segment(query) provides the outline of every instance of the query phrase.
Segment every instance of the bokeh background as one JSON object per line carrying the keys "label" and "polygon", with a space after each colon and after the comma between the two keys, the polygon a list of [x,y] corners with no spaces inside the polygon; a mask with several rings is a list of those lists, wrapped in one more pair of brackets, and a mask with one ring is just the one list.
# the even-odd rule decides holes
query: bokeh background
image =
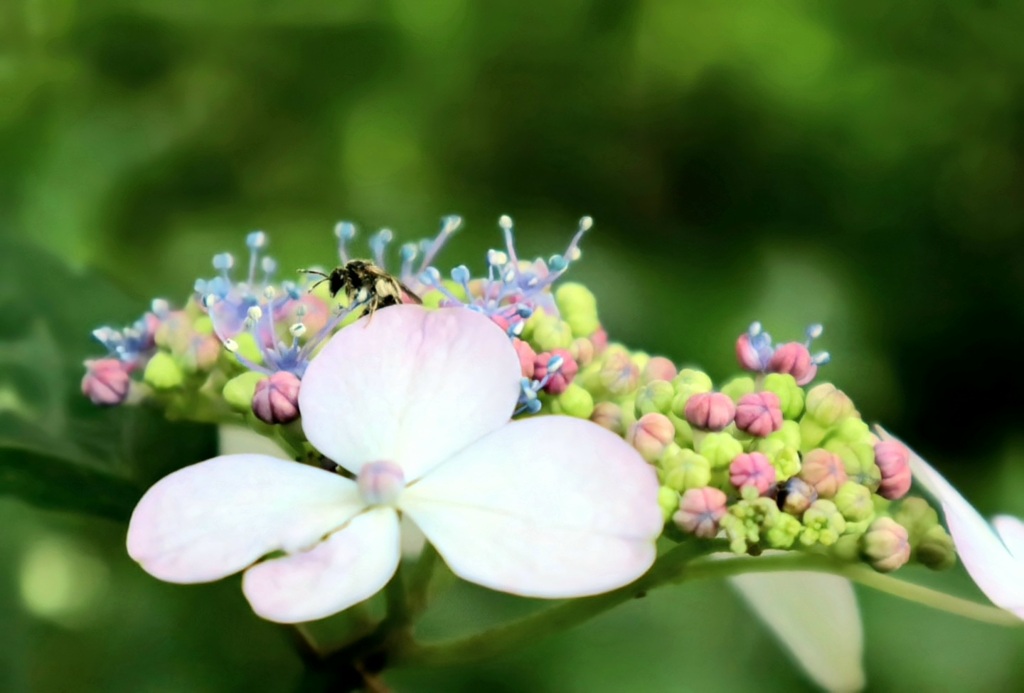
{"label": "bokeh background", "polygon": [[[482,269],[485,249],[500,243],[497,216],[513,215],[523,255],[546,255],[563,250],[583,213],[596,219],[571,276],[592,286],[612,337],[726,377],[735,370],[732,342],[756,318],[781,339],[797,339],[811,321],[826,324],[821,344],[834,358],[821,374],[850,393],[867,419],[884,422],[940,467],[982,511],[1024,514],[1024,405],[1020,364],[1024,311],[1024,4],[1000,0],[831,3],[687,0],[523,2],[516,0],[223,0],[3,0],[0,4],[0,234],[7,239],[0,278],[0,408],[5,464],[25,457],[7,443],[32,426],[55,445],[81,431],[64,420],[89,415],[73,400],[92,325],[128,322],[156,295],[183,300],[216,251],[241,250],[245,231],[264,228],[283,267],[334,263],[332,225],[344,217],[369,230],[389,225],[403,241],[432,235],[443,214],[460,213],[466,223],[442,259]],[[40,459],[36,504],[0,497],[0,689],[7,691],[288,691],[298,686],[301,666],[284,634],[249,613],[235,581],[189,589],[162,584],[145,575],[123,555],[123,523],[35,506],[69,507],[87,489],[48,471]],[[469,668],[396,671],[386,679],[400,691],[764,691],[808,688],[787,657],[724,584],[660,591],[562,636]],[[871,689],[1010,691],[1024,686],[1024,638],[1020,632],[972,623],[862,590]],[[452,628],[517,607],[494,595],[459,587],[468,612],[450,614]],[[981,598],[960,569],[941,576],[906,574],[968,597]],[[65,264],[111,284],[101,291],[66,274]],[[47,503],[47,489],[63,484],[67,502]],[[60,314],[40,349],[37,326]],[[25,484],[1,469],[0,491]]]}

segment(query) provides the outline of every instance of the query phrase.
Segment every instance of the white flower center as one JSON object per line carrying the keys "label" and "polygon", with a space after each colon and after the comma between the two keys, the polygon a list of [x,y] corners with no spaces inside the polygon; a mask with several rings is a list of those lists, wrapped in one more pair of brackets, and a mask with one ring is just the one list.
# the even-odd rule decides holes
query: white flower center
{"label": "white flower center", "polygon": [[361,497],[369,505],[394,505],[401,493],[405,487],[404,473],[398,465],[389,461],[378,461],[363,465],[358,474],[357,482]]}

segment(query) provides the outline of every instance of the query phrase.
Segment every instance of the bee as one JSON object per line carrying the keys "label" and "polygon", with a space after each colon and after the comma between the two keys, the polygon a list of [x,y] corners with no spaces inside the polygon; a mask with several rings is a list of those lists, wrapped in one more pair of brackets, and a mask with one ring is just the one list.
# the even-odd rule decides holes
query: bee
{"label": "bee", "polygon": [[309,290],[327,281],[330,295],[334,298],[343,291],[351,303],[365,306],[364,314],[372,315],[378,309],[403,303],[403,294],[413,303],[422,304],[422,299],[396,277],[389,274],[380,267],[367,260],[354,259],[341,266],[334,268],[329,274],[315,270],[301,269],[300,272],[322,276]]}

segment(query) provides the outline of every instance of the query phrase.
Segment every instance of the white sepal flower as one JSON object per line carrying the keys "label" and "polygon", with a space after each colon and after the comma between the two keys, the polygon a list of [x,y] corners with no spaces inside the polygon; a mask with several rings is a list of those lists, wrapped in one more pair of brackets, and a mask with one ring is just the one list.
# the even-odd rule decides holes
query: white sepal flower
{"label": "white sepal flower", "polygon": [[804,571],[770,573],[750,573],[733,576],[729,580],[756,614],[772,631],[813,681],[827,691],[845,692],[862,690],[866,684],[863,662],[863,631],[856,596],[849,580],[837,575]]}
{"label": "white sepal flower", "polygon": [[[939,502],[955,547],[964,567],[981,590],[994,604],[1024,620],[1024,523],[1012,516],[996,516],[990,525],[947,480],[912,450],[909,463],[914,478]],[[878,426],[877,431],[883,440],[899,440]]]}
{"label": "white sepal flower", "polygon": [[356,481],[319,469],[261,455],[226,455],[179,470],[151,487],[134,511],[128,535],[128,551],[150,574],[175,583],[205,582],[245,570],[243,589],[255,611],[271,621],[298,622],[326,617],[373,595],[389,581],[400,561],[399,513],[412,519],[459,577],[496,589],[525,596],[560,598],[596,594],[632,582],[651,566],[661,525],[656,474],[624,440],[590,422],[564,417],[541,417],[510,423],[519,392],[520,363],[505,334],[487,318],[463,308],[429,311],[417,306],[394,306],[339,332],[311,362],[302,380],[299,401],[305,435],[321,453],[358,477]]}

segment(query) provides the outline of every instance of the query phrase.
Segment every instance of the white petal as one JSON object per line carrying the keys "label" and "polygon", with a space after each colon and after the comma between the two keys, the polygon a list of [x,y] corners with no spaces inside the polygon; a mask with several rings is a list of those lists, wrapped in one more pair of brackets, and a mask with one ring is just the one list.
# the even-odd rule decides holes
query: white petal
{"label": "white petal", "polygon": [[993,518],[993,525],[998,535],[1014,558],[1020,562],[1024,562],[1024,522],[1015,517],[1006,515],[1000,515]]}
{"label": "white petal", "polygon": [[392,508],[378,507],[356,516],[350,523],[308,551],[266,561],[250,568],[244,575],[243,590],[255,612],[266,619],[283,623],[295,623],[316,620],[341,611],[376,594],[393,576],[400,561],[398,515]]}
{"label": "white petal", "polygon": [[[980,589],[994,604],[1024,618],[1024,560],[1015,557],[989,524],[941,475],[912,450],[909,463],[913,475],[939,502],[959,557],[965,568]],[[884,440],[898,440],[879,427],[878,432]],[[1013,542],[1016,538],[1014,529],[1003,523]]]}
{"label": "white petal", "polygon": [[568,417],[544,416],[513,422],[472,445],[407,489],[399,501],[401,509],[408,513],[458,576],[491,588],[526,596],[554,598],[596,594],[627,584],[646,572],[655,558],[655,541],[662,528],[662,515],[657,503],[658,485],[654,470],[621,438],[590,422]]}
{"label": "white petal", "polygon": [[219,457],[175,471],[148,490],[134,510],[128,529],[127,546],[129,554],[151,574],[168,582],[191,583],[215,580],[239,571],[276,549],[289,551],[312,546],[324,535],[338,527],[364,508],[355,483],[338,475],[296,463],[259,455],[231,455]]}
{"label": "white petal", "polygon": [[863,653],[863,632],[855,594],[850,581],[838,576],[813,572],[794,571],[773,573],[750,573],[731,577],[730,582],[737,589],[760,619],[772,630],[814,682],[828,691],[857,691],[865,687],[865,676],[862,665]]}
{"label": "white petal", "polygon": [[460,307],[430,311],[416,305],[400,305],[380,310],[340,331],[312,361],[303,378],[299,396],[304,431],[312,444],[321,452],[355,474],[366,462],[388,460],[402,466],[407,481],[412,481],[465,446],[508,421],[517,402],[521,372],[518,358],[505,333],[485,316]]}

